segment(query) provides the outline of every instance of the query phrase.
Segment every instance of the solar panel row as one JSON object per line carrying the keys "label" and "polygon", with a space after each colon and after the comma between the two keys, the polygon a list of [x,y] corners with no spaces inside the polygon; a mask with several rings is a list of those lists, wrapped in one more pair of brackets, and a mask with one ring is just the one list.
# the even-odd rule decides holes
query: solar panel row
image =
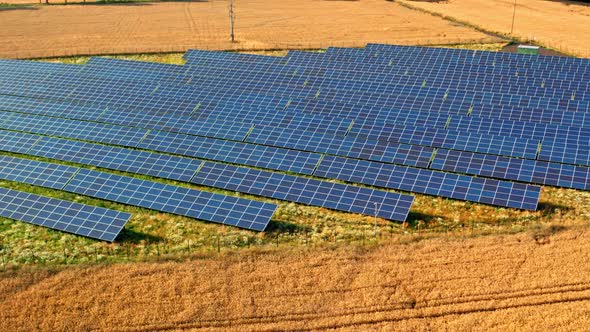
{"label": "solar panel row", "polygon": [[328,156],[323,159],[316,172],[316,176],[332,178],[355,183],[361,183],[369,185],[437,196],[501,206],[532,210],[536,210],[540,192],[540,187],[530,185],[462,175],[400,166],[369,161],[350,159],[339,157]]}
{"label": "solar panel row", "polygon": [[4,188],[0,188],[0,216],[53,229],[106,241],[114,241],[117,236],[131,217],[130,214],[103,208],[86,205]]}
{"label": "solar panel row", "polygon": [[272,204],[217,194],[128,177],[85,169],[81,169],[63,190],[107,200],[190,217],[252,230],[261,231],[265,229],[277,206]]}
{"label": "solar panel row", "polygon": [[260,202],[212,193],[123,176],[45,162],[34,161],[27,159],[4,156],[0,156],[0,178],[7,180],[58,189],[112,201],[186,216],[208,221],[230,225],[260,231],[265,229],[277,206],[273,204]]}
{"label": "solar panel row", "polygon": [[412,196],[365,188],[276,173],[218,163],[205,162],[204,166],[196,175],[191,182],[202,185],[214,187],[310,205],[324,207],[337,210],[369,215],[373,215],[390,220],[405,221],[414,199]]}

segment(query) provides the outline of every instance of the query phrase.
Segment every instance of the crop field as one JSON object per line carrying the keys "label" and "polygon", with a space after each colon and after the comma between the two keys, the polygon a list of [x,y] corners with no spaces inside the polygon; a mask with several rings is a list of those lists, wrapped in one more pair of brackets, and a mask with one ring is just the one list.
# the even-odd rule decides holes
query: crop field
{"label": "crop field", "polygon": [[235,12],[236,18],[235,25],[236,43],[231,43],[229,34],[228,1],[211,1],[102,4],[41,6],[37,5],[15,6],[0,8],[0,58],[33,58],[93,54],[118,54],[160,52],[184,52],[188,48],[224,50],[314,49],[332,46],[363,46],[368,42],[422,45],[427,44],[455,44],[475,42],[484,43],[499,39],[477,31],[428,14],[406,8],[392,2],[374,0],[352,1],[299,1],[293,0],[272,2],[257,0],[245,0],[236,2]]}
{"label": "crop field", "polygon": [[511,235],[467,238],[460,236],[445,236],[427,240],[402,242],[402,237],[396,237],[378,246],[325,246],[321,247],[235,251],[214,255],[193,256],[189,261],[102,265],[3,272],[0,282],[0,326],[7,331],[54,330],[107,330],[132,331],[191,330],[221,331],[322,330],[354,331],[365,330],[450,330],[454,331],[495,330],[537,331],[542,330],[583,330],[590,318],[589,250],[590,238],[588,227],[555,225],[544,229]]}
{"label": "crop field", "polygon": [[[400,0],[400,3],[431,12],[490,31],[513,36],[581,57],[590,57],[590,36],[587,32],[590,21],[590,5],[586,2],[521,0],[517,1],[515,14],[514,10],[514,1],[504,0],[459,0],[437,1],[422,1]],[[511,34],[513,13],[515,17],[513,30]]]}

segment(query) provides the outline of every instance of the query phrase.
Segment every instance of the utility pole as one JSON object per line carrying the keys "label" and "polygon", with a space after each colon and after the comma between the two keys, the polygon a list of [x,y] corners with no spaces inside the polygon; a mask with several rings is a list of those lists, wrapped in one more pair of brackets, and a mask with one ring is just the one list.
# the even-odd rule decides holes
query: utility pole
{"label": "utility pole", "polygon": [[514,0],[513,14],[511,27],[510,34],[511,36],[513,32],[515,18],[515,14],[517,2],[517,0]]}
{"label": "utility pole", "polygon": [[233,0],[230,0],[229,10],[230,22],[230,34],[232,44],[234,41],[235,43],[234,32],[234,19],[233,4]]}

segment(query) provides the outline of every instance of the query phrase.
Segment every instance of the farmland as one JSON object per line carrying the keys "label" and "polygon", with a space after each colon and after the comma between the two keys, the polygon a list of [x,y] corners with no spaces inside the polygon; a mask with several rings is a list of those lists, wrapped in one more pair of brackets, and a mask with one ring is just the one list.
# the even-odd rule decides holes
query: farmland
{"label": "farmland", "polygon": [[361,1],[298,1],[294,0],[275,2],[270,7],[266,1],[256,0],[245,0],[236,4],[236,23],[235,27],[237,43],[230,43],[227,1],[214,0],[202,2],[173,2],[71,5],[13,7],[8,10],[0,10],[0,58],[32,58],[94,54],[116,54],[162,52],[183,52],[189,48],[221,50],[317,49],[332,46],[363,46],[368,42],[407,44],[454,44],[476,42],[482,43],[497,40],[497,38],[446,20],[405,8],[395,3],[375,0]]}
{"label": "farmland", "polygon": [[422,241],[400,242],[400,237],[377,246],[325,246],[309,248],[272,249],[223,253],[219,255],[194,256],[189,261],[86,266],[45,270],[35,268],[18,272],[4,272],[0,285],[2,297],[0,324],[5,330],[110,330],[114,325],[120,331],[159,330],[258,331],[303,329],[355,331],[362,330],[442,330],[465,331],[498,329],[527,331],[550,330],[577,330],[587,326],[590,317],[588,247],[590,238],[587,227],[555,226],[540,231],[500,236],[467,238],[451,235]]}
{"label": "farmland", "polygon": [[590,8],[587,3],[571,1],[552,1],[518,0],[516,7],[514,25],[512,29],[512,18],[514,10],[514,2],[503,0],[460,0],[438,1],[416,1],[400,0],[401,3],[465,23],[490,31],[507,35],[513,30],[511,35],[523,40],[540,44],[566,53],[584,57],[590,57],[590,36],[586,33],[590,20]]}

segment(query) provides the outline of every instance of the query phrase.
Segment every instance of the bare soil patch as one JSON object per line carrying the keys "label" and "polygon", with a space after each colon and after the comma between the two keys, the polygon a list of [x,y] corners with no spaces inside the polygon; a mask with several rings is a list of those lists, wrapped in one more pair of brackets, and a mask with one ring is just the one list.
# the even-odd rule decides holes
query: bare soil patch
{"label": "bare soil patch", "polygon": [[[517,0],[513,35],[521,39],[533,41],[545,46],[559,50],[566,53],[584,57],[590,57],[590,6],[587,2],[559,1]],[[437,1],[421,1],[399,0],[403,3],[480,27],[489,31],[505,34],[510,34],[515,1],[507,0],[459,0]]]}
{"label": "bare soil patch", "polygon": [[0,58],[26,58],[49,57],[90,54],[115,54],[161,52],[182,52],[189,48],[220,50],[244,50],[322,48],[330,46],[363,46],[368,42],[404,44],[455,44],[476,42],[480,43],[493,42],[498,40],[487,35],[440,18],[403,7],[395,3],[379,0],[344,1],[296,0],[275,1],[263,0],[242,0],[235,3],[236,24],[235,28],[237,43],[230,43],[229,35],[228,1],[213,0],[198,2],[175,2],[34,6],[23,9],[0,10]]}
{"label": "bare soil patch", "polygon": [[566,228],[561,226],[542,229],[523,234],[472,238],[451,237],[416,241],[392,239],[390,243],[377,246],[330,248],[320,247],[303,250],[230,253],[183,262],[142,263],[70,268],[51,273],[34,270],[2,273],[1,278],[0,328],[6,331],[53,330],[95,330],[140,331],[200,329],[214,331],[322,330],[333,329],[350,331],[367,330],[531,330],[577,330],[588,326],[590,315],[590,253],[590,234],[587,227]]}

